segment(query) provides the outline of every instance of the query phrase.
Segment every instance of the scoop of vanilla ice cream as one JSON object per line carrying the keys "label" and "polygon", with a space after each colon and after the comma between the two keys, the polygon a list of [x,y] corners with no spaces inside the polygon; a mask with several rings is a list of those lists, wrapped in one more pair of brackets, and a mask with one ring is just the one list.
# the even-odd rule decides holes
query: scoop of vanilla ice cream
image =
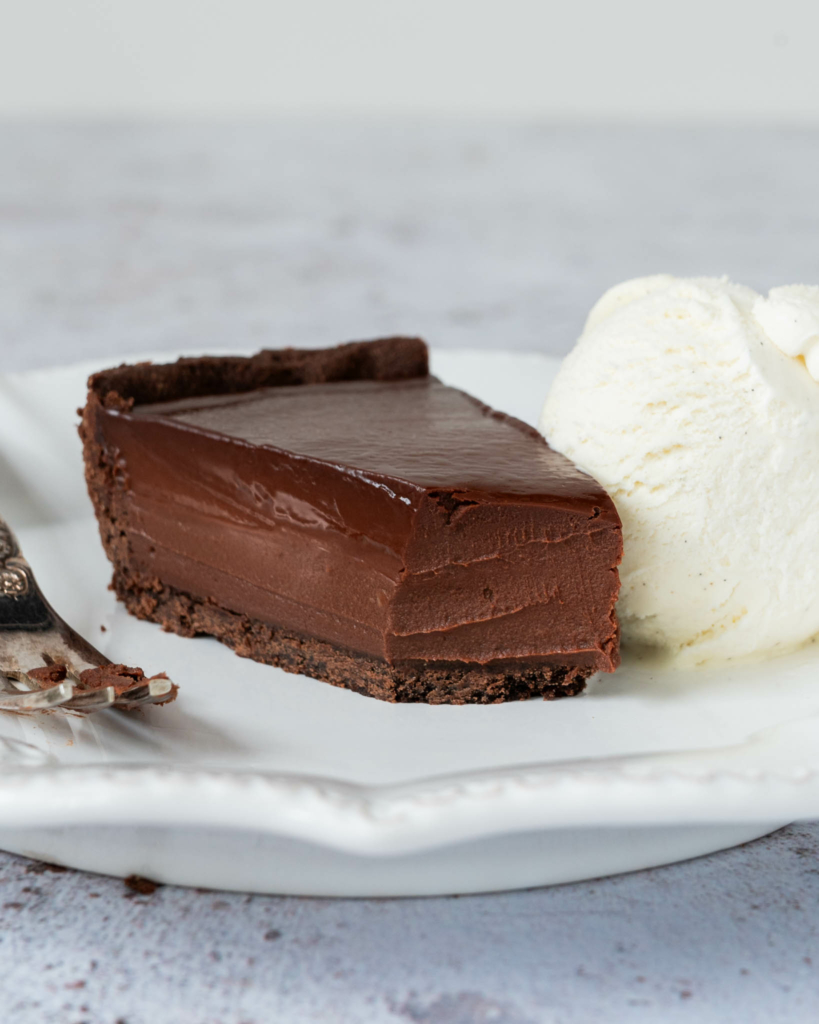
{"label": "scoop of vanilla ice cream", "polygon": [[621,567],[622,589],[618,609],[625,640],[664,649],[681,665],[766,653],[795,646],[819,633],[819,287],[794,286],[772,289],[767,298],[725,279],[683,279],[661,274],[624,283],[607,292],[590,312],[583,334],[563,364],[546,400],[539,426],[549,442],[606,486],[623,520],[625,556]]}

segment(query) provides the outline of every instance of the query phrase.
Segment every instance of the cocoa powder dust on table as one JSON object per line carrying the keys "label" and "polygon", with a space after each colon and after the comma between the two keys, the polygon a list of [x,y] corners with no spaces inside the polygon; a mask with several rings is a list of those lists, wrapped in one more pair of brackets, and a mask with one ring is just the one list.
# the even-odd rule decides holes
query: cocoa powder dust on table
{"label": "cocoa powder dust on table", "polygon": [[124,879],[125,886],[132,892],[141,895],[151,895],[159,888],[161,884],[135,874],[132,874]]}
{"label": "cocoa powder dust on table", "polygon": [[41,875],[47,872],[52,873],[62,873],[70,870],[62,865],[46,862],[34,861],[26,866],[25,870],[27,874]]}

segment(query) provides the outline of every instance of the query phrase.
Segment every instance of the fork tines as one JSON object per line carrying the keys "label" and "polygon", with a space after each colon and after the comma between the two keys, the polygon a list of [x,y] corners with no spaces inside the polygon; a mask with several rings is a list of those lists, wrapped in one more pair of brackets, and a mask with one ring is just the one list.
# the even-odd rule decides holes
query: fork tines
{"label": "fork tines", "polygon": [[167,699],[175,684],[165,678],[150,679],[117,693],[114,685],[91,690],[83,690],[81,681],[78,676],[69,670],[67,679],[42,689],[26,672],[0,672],[0,710],[25,711],[40,711],[59,707],[80,711],[100,710],[111,707],[115,708],[130,709]]}

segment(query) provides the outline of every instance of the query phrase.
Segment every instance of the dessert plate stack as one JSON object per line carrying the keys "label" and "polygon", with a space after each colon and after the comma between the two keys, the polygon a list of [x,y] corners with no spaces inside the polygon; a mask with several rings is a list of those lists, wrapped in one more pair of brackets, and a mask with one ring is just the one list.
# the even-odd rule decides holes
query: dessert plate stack
{"label": "dessert plate stack", "polygon": [[[484,706],[390,705],[242,659],[209,638],[186,640],[129,617],[106,588],[110,575],[85,491],[75,409],[84,402],[84,380],[95,365],[0,377],[0,491],[2,506],[54,607],[112,660],[168,673],[182,688],[176,705],[133,713],[103,712],[94,717],[0,715],[0,848],[55,862],[116,875],[140,874],[163,882],[251,891],[329,895],[414,895],[481,891],[562,882],[665,863],[741,843],[796,818],[819,816],[819,651],[813,646],[775,660],[686,673],[627,656],[615,676],[600,677],[577,699]],[[433,366],[439,377],[533,424],[557,363],[542,356],[461,352],[437,353]]]}

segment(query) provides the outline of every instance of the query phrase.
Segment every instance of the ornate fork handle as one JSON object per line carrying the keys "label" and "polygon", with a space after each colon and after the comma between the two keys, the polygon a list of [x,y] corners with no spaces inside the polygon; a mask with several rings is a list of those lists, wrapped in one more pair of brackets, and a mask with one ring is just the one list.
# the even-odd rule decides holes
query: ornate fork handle
{"label": "ornate fork handle", "polygon": [[[4,519],[0,516],[0,595],[7,597],[16,597],[27,593],[29,586],[28,575],[23,567],[28,565],[22,558],[18,544],[10,528]],[[22,559],[23,565],[19,564]]]}
{"label": "ornate fork handle", "polygon": [[52,626],[54,614],[41,593],[28,563],[21,553],[18,542],[7,523],[0,516],[0,631],[12,629],[30,631],[47,630]]}
{"label": "ornate fork handle", "polygon": [[10,528],[3,518],[0,516],[0,566],[4,566],[8,558],[19,554],[19,547],[13,534]]}

